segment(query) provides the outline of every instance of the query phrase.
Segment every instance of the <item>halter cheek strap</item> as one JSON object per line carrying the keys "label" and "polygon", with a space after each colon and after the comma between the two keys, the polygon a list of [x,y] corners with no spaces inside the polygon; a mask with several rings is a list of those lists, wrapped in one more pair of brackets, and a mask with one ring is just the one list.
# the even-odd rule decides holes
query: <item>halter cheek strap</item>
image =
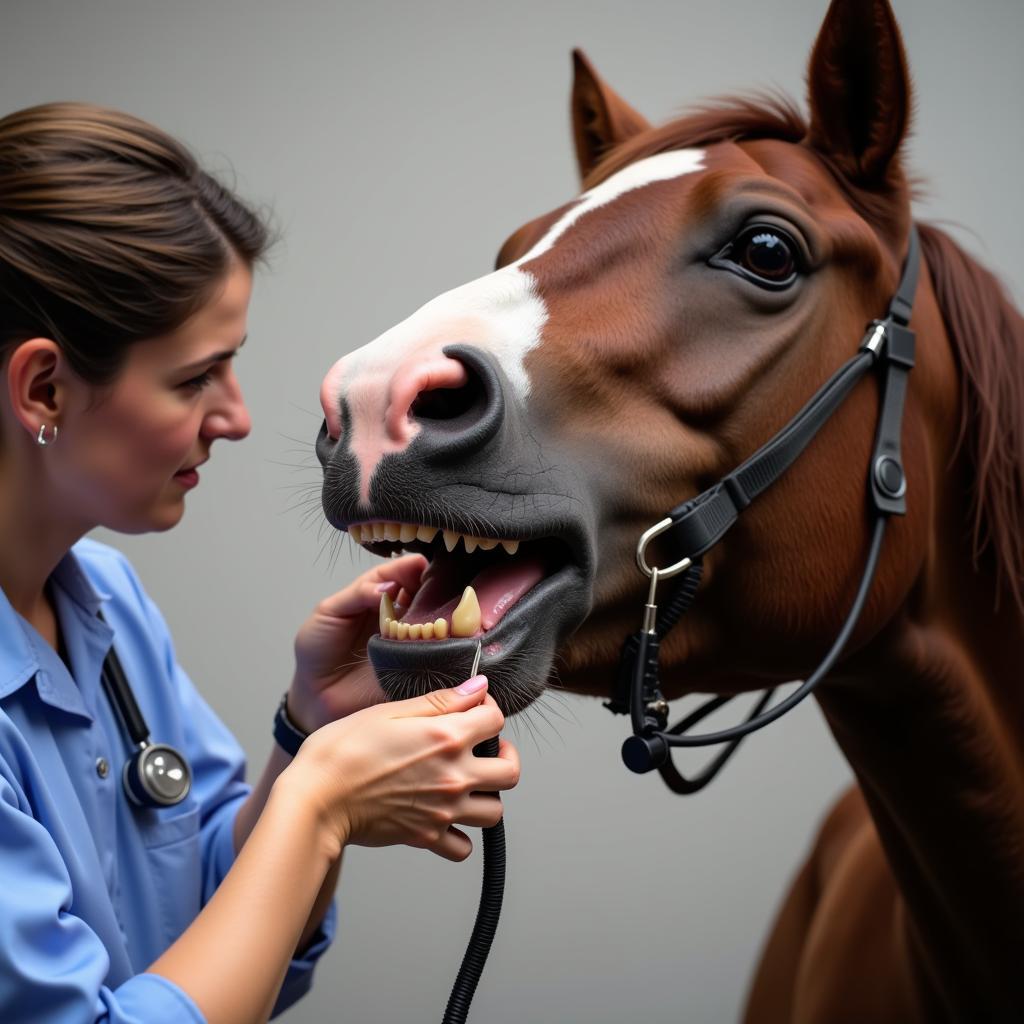
{"label": "halter cheek strap", "polygon": [[[626,639],[611,698],[604,706],[615,713],[630,714],[634,733],[623,745],[623,759],[633,771],[645,772],[657,767],[670,788],[683,794],[697,791],[711,781],[746,735],[770,723],[803,700],[829,671],[845,645],[859,617],[873,579],[888,515],[905,513],[906,478],[902,462],[900,437],[908,374],[914,363],[914,332],[908,327],[919,274],[920,252],[916,228],[911,228],[903,275],[884,319],[871,322],[856,354],[825,383],[787,425],[732,472],[703,493],[671,510],[668,516],[643,534],[637,547],[637,566],[652,580],[642,629]],[[743,510],[791,466],[866,373],[876,365],[882,370],[881,397],[876,434],[869,466],[869,490],[875,519],[870,548],[856,598],[830,651],[811,676],[785,700],[766,711],[774,690],[767,691],[744,723],[726,730],[694,736],[685,733],[731,697],[715,697],[676,725],[667,729],[667,706],[658,682],[658,643],[688,608],[696,593],[702,571],[701,556],[722,539]],[[671,763],[670,747],[703,745],[729,744],[695,779],[684,779]],[[646,561],[646,547],[661,534],[670,549],[683,556],[667,569],[652,568]],[[654,600],[659,581],[679,574],[684,577],[660,612]]]}

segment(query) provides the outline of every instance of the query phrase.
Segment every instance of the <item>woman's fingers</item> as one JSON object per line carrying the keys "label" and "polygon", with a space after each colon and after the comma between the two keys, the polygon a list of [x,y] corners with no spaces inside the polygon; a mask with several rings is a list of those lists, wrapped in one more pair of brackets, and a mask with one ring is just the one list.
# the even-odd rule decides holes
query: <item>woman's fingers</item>
{"label": "woman's fingers", "polygon": [[[503,815],[502,805],[497,797],[485,795],[474,795],[465,798],[456,814],[456,820],[459,824],[479,828],[492,827],[500,821]],[[458,862],[465,860],[472,851],[472,841],[462,830],[454,826],[450,826],[436,843],[430,847],[433,852],[447,859]]]}
{"label": "woman's fingers", "polygon": [[495,792],[513,789],[518,783],[520,778],[520,769],[518,755],[514,759],[504,756],[493,758],[474,758],[474,763],[471,768],[473,779],[473,790],[481,792]]}
{"label": "woman's fingers", "polygon": [[499,743],[499,753],[497,758],[479,759],[482,763],[478,766],[486,775],[493,771],[494,777],[488,780],[493,784],[491,789],[512,789],[520,782],[521,766],[518,750],[512,743],[502,739]]}
{"label": "woman's fingers", "polygon": [[394,598],[401,588],[413,595],[418,589],[421,576],[427,564],[425,557],[419,554],[410,554],[400,558],[384,561],[361,576],[351,584],[320,602],[319,609],[322,613],[335,617],[347,617],[380,607],[381,593],[386,591]]}
{"label": "woman's fingers", "polygon": [[465,710],[455,723],[468,745],[473,746],[485,740],[493,738],[499,734],[504,725],[504,716],[492,698]]}
{"label": "woman's fingers", "polygon": [[466,834],[452,825],[441,836],[438,842],[430,847],[431,851],[449,860],[456,862],[464,861],[472,851],[472,842]]}
{"label": "woman's fingers", "polygon": [[[487,680],[485,676],[476,676],[459,686],[468,688],[468,692],[459,692],[459,688],[449,688],[433,690],[419,696],[400,701],[392,702],[388,707],[388,714],[393,718],[412,718],[446,716],[454,712],[466,713],[469,709],[479,706],[485,708],[493,720],[494,712],[485,705]],[[452,728],[459,728],[454,723],[461,721],[461,715],[451,718]],[[500,723],[489,735],[496,735],[500,730]],[[464,743],[468,734],[463,731],[459,735]]]}
{"label": "woman's fingers", "polygon": [[481,828],[494,826],[503,817],[503,808],[500,799],[493,795],[480,793],[470,795],[464,798],[455,812],[455,820],[458,824]]}

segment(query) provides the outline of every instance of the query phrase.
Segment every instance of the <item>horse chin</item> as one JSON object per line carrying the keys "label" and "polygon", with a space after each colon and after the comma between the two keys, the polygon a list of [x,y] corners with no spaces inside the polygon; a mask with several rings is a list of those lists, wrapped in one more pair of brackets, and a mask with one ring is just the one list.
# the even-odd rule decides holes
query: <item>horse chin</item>
{"label": "horse chin", "polygon": [[492,627],[473,637],[453,637],[424,644],[373,636],[368,645],[368,655],[383,690],[391,700],[403,699],[445,687],[456,686],[468,677],[479,641],[481,653],[478,671],[488,677],[489,692],[506,716],[520,712],[542,695],[551,678],[557,649],[587,616],[591,586],[580,566],[569,563],[546,576],[516,602]]}

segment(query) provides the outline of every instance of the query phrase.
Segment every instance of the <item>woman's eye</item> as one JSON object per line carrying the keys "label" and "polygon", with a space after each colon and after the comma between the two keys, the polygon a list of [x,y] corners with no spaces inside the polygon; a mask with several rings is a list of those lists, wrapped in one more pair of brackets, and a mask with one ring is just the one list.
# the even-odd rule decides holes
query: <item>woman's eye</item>
{"label": "woman's eye", "polygon": [[180,387],[195,391],[200,391],[212,382],[212,373],[208,370],[201,374],[182,383]]}
{"label": "woman's eye", "polygon": [[739,235],[709,261],[712,266],[733,271],[763,287],[774,290],[786,289],[795,282],[801,269],[799,249],[795,242],[782,230],[768,225],[756,225],[744,229]]}

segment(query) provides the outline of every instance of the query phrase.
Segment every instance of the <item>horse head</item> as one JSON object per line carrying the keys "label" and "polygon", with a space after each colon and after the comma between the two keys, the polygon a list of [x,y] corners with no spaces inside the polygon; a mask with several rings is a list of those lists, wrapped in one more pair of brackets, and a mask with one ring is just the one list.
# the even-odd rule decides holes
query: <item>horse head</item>
{"label": "horse head", "polygon": [[[582,54],[576,53],[571,115],[583,192],[515,231],[501,247],[495,271],[446,292],[329,369],[320,392],[326,420],[315,445],[324,470],[323,505],[329,522],[377,554],[420,550],[431,560],[419,590],[404,608],[387,608],[368,652],[385,689],[395,696],[454,681],[480,639],[493,694],[506,711],[519,710],[555,681],[578,692],[607,693],[624,636],[638,627],[647,587],[634,562],[638,537],[669,510],[723,477],[788,422],[822,383],[856,351],[867,323],[882,315],[899,281],[911,224],[910,189],[900,156],[911,110],[909,78],[898,29],[886,0],[833,0],[809,61],[809,120],[780,99],[726,101],[655,128],[604,83]],[[661,647],[665,692],[738,692],[793,678],[814,665],[839,629],[856,589],[870,538],[865,483],[880,399],[875,379],[864,379],[788,472],[705,559],[703,581],[694,608]],[[879,632],[919,585],[942,507],[942,481],[958,441],[959,373],[926,270],[913,316],[920,347],[902,430],[909,513],[893,523],[869,600],[848,648],[855,651]]]}

